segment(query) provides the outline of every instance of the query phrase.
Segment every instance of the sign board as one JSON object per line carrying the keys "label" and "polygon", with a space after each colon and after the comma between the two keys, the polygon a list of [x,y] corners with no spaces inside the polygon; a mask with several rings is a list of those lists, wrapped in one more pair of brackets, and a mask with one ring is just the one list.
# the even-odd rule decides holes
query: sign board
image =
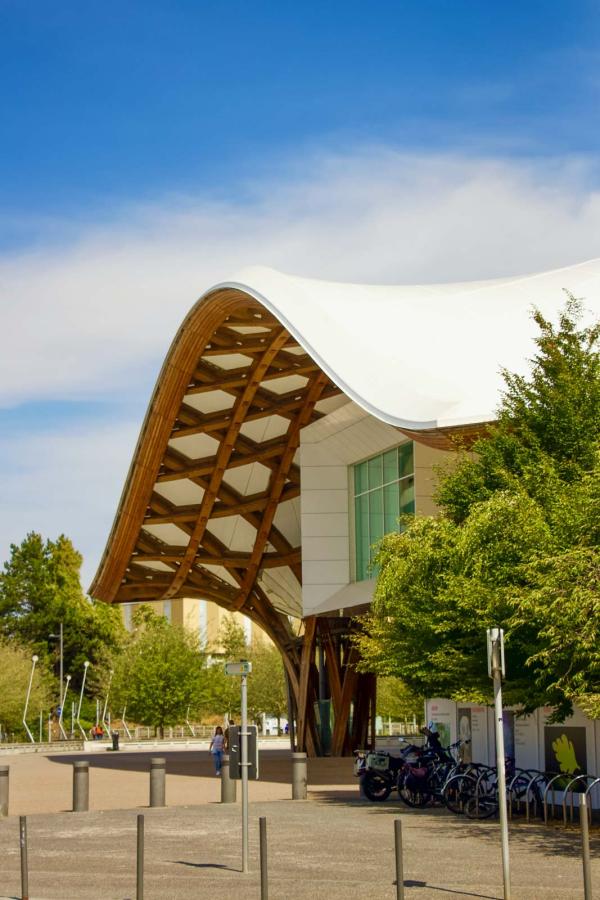
{"label": "sign board", "polygon": [[[240,736],[241,726],[229,726],[228,745],[228,750],[230,761],[230,778],[239,780],[242,776],[241,757],[241,738]],[[258,730],[256,725],[249,725],[247,728],[248,735],[247,739],[248,745],[248,778],[257,780],[259,776],[258,751]]]}
{"label": "sign board", "polygon": [[250,661],[242,661],[238,662],[225,663],[225,675],[247,675],[251,673],[252,669],[252,665]]}

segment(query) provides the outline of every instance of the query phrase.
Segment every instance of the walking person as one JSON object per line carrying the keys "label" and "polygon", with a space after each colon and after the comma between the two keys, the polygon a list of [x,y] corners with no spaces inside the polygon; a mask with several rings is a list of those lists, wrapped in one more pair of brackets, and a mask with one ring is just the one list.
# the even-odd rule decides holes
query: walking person
{"label": "walking person", "polygon": [[220,777],[224,750],[224,736],[222,726],[217,726],[210,743],[209,750],[213,757],[215,767],[216,775]]}

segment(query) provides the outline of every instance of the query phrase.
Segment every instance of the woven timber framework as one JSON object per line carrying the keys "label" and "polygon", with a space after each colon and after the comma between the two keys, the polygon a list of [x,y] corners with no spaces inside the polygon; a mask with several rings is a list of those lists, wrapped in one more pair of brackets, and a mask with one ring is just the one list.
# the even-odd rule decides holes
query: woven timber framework
{"label": "woven timber framework", "polygon": [[[340,634],[340,621],[312,617],[304,620],[304,633],[299,637],[291,622],[301,618],[301,553],[299,530],[294,541],[282,524],[299,517],[300,471],[295,459],[302,429],[324,415],[342,393],[271,312],[242,290],[219,288],[194,307],[179,330],[161,371],[138,443],[108,544],[90,592],[92,596],[110,603],[154,601],[180,597],[209,599],[230,611],[241,611],[267,632],[282,654],[297,721],[297,747],[316,755],[320,750],[314,712],[320,678],[315,662],[318,644],[334,711],[333,754],[341,754],[366,741],[366,725],[373,721],[375,708],[374,678],[355,672],[356,657],[346,630]],[[447,446],[449,436],[439,430],[412,436],[435,446]],[[347,724],[353,706],[353,734]]]}

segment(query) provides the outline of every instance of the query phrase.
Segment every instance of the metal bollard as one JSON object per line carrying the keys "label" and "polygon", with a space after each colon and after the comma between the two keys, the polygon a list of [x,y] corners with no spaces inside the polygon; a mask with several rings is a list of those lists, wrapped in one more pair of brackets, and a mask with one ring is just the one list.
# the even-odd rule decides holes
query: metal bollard
{"label": "metal bollard", "polygon": [[27,832],[27,824],[25,816],[20,816],[19,822],[20,842],[21,879],[21,900],[29,900],[28,875]]}
{"label": "metal bollard", "polygon": [[0,766],[0,817],[8,816],[9,798],[9,766]]}
{"label": "metal bollard", "polygon": [[143,900],[144,884],[144,814],[138,814],[137,819],[137,854],[136,877],[136,900]]}
{"label": "metal bollard", "polygon": [[79,812],[88,811],[89,807],[89,761],[77,761],[73,763],[73,812]]}
{"label": "metal bollard", "polygon": [[150,777],[150,794],[149,803],[150,807],[162,807],[166,806],[165,793],[166,758],[151,758]]}
{"label": "metal bollard", "polygon": [[230,759],[229,755],[225,754],[222,759],[221,780],[221,803],[232,803],[236,802],[236,781],[230,777]]}
{"label": "metal bollard", "polygon": [[404,900],[405,895],[404,890],[403,850],[402,847],[402,824],[400,819],[394,819],[395,850],[396,880],[396,894],[397,900]]}
{"label": "metal bollard", "polygon": [[307,800],[307,754],[304,752],[294,752],[292,755],[292,800]]}
{"label": "metal bollard", "polygon": [[592,900],[591,868],[590,857],[589,831],[587,797],[583,793],[580,798],[580,807],[579,809],[580,817],[582,848],[583,873],[584,891],[584,900]]}
{"label": "metal bollard", "polygon": [[268,877],[267,854],[267,840],[266,817],[259,817],[259,824],[260,850],[260,866],[261,888],[261,900],[268,900]]}

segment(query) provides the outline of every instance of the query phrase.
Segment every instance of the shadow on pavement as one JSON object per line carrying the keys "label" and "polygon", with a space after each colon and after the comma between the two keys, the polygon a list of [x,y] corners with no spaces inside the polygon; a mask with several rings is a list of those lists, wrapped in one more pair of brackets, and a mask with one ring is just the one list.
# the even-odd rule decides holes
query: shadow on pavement
{"label": "shadow on pavement", "polygon": [[[47,757],[53,763],[70,766],[76,761],[87,760],[92,768],[137,772],[149,772],[151,757],[162,757],[166,759],[166,770],[168,775],[175,775],[197,777],[214,777],[214,766],[208,750],[163,750],[158,747],[151,750],[133,751],[122,750],[113,753],[109,750],[89,753],[63,754],[54,754]],[[343,758],[330,758],[308,759],[308,781],[310,786],[329,785],[351,785],[357,790],[357,781],[353,774],[353,760],[347,757]],[[260,765],[261,781],[285,784],[291,784],[291,755],[289,750],[260,750]]]}
{"label": "shadow on pavement", "polygon": [[235,872],[239,872],[239,868],[232,867],[224,864],[208,863],[198,863],[181,860],[171,861],[176,864],[198,869],[212,869],[225,870]]}
{"label": "shadow on pavement", "polygon": [[[481,898],[481,900],[502,900],[498,895],[482,895],[482,894],[454,889],[445,888],[430,884],[429,882],[414,880],[404,880],[404,887],[428,888],[429,890],[436,891],[443,893],[448,893],[457,896],[457,895],[475,898]],[[395,881],[393,885],[397,885]]]}

